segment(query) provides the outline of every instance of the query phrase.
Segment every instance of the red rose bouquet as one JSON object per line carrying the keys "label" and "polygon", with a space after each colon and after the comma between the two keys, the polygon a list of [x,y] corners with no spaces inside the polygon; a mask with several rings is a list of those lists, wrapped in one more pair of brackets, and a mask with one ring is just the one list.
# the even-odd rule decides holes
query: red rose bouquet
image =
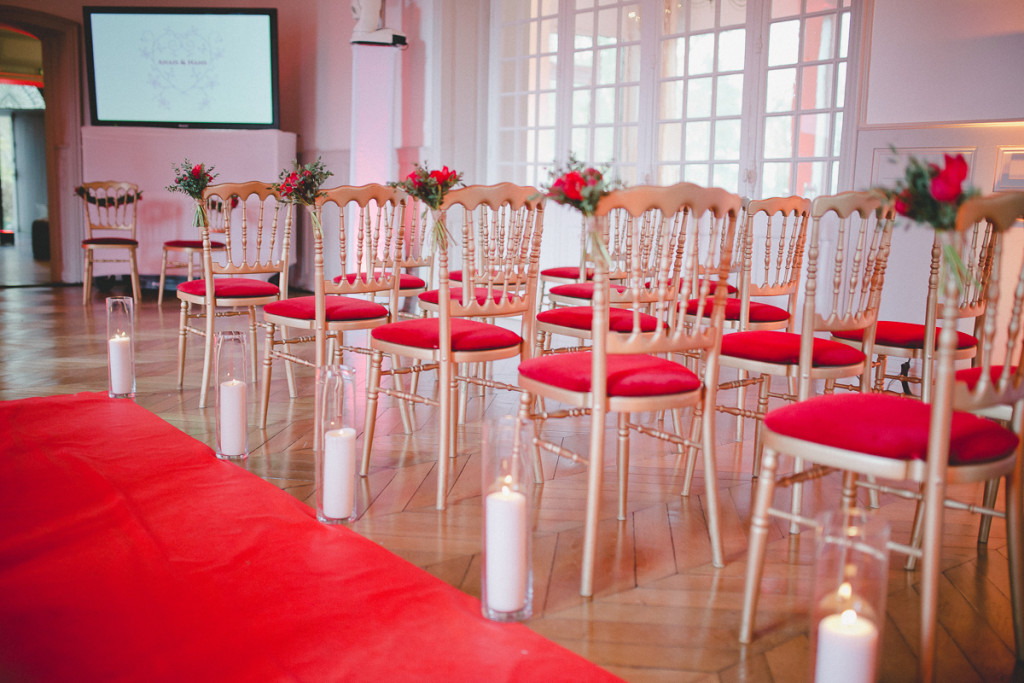
{"label": "red rose bouquet", "polygon": [[[616,179],[607,180],[607,168],[603,171],[595,167],[586,165],[570,155],[568,164],[551,172],[551,180],[543,195],[560,204],[570,206],[579,210],[586,219],[593,216],[601,198],[615,189],[622,187],[622,183]],[[588,225],[589,237],[606,263],[611,261],[602,235],[597,234],[593,221],[584,220]]]}
{"label": "red rose bouquet", "polygon": [[196,206],[193,224],[197,227],[207,225],[205,206],[203,199],[203,193],[206,188],[218,174],[213,173],[214,167],[202,163],[193,164],[186,158],[182,164],[173,165],[175,176],[174,184],[165,187],[169,192],[181,192],[186,194],[194,200]]}
{"label": "red rose bouquet", "polygon": [[319,236],[321,232],[321,224],[315,209],[316,197],[326,194],[320,189],[327,178],[333,175],[318,157],[316,161],[305,165],[300,165],[297,161],[293,161],[293,169],[283,169],[279,176],[279,182],[271,186],[279,192],[282,202],[305,206],[309,210],[315,233]]}
{"label": "red rose bouquet", "polygon": [[[404,180],[389,183],[390,186],[400,188],[409,195],[421,201],[430,209],[437,211],[441,208],[445,195],[450,190],[462,181],[462,173],[451,170],[446,166],[437,170],[429,170],[417,163],[413,171]],[[448,231],[442,219],[438,218],[434,223],[434,244],[447,249]]]}

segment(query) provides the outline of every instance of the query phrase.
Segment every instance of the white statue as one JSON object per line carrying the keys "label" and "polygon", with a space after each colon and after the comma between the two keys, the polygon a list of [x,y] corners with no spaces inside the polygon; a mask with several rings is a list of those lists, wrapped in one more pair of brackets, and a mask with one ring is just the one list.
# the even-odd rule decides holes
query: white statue
{"label": "white statue", "polygon": [[383,0],[352,0],[351,9],[356,22],[354,30],[354,34],[364,34],[374,32],[383,27]]}

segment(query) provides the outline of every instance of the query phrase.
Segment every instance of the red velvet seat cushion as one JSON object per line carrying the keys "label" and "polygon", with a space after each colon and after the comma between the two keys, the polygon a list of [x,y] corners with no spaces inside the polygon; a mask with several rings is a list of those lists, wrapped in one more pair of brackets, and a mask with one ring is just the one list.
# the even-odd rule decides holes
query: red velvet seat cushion
{"label": "red velvet seat cushion", "polygon": [[449,281],[455,281],[460,282],[463,280],[462,271],[460,270],[456,270],[452,271],[449,271]]}
{"label": "red velvet seat cushion", "polygon": [[[700,379],[686,367],[678,363],[654,356],[639,354],[607,355],[607,396],[638,397],[676,394],[696,391],[701,385]],[[592,353],[588,351],[547,355],[525,361],[519,365],[519,374],[532,380],[577,392],[589,392],[591,388]]]}
{"label": "red velvet seat cushion", "polygon": [[[725,334],[722,339],[721,355],[749,360],[781,364],[797,365],[799,361],[800,335],[796,333],[758,330]],[[815,337],[813,344],[813,366],[818,367],[835,367],[853,365],[864,362],[865,356],[861,351],[843,343]]]}
{"label": "red velvet seat cushion", "polygon": [[[399,283],[400,289],[415,289],[425,287],[426,283],[423,279],[408,273],[400,273],[400,281]],[[342,279],[346,279],[351,284],[355,282],[359,274],[355,273],[348,273],[350,274],[337,276],[332,280],[336,283],[340,283]],[[366,283],[366,274],[364,273],[362,278],[364,286]]]}
{"label": "red velvet seat cushion", "polygon": [[[262,297],[276,295],[280,292],[278,286],[262,280],[251,278],[214,278],[215,288],[214,293],[216,297],[230,298],[247,297]],[[177,290],[195,296],[205,296],[206,291],[205,280],[201,278],[179,284]]]}
{"label": "red velvet seat cushion", "polygon": [[[485,287],[477,287],[475,290],[475,297],[477,302],[482,305],[488,301],[488,297],[498,304],[502,302],[502,293],[500,289],[490,290]],[[417,295],[420,300],[426,303],[437,305],[439,300],[439,290],[430,290]],[[449,291],[450,298],[454,300],[461,301],[462,297],[463,288],[459,287],[451,287]],[[514,292],[508,292],[504,296],[505,300],[512,301],[518,294]]]}
{"label": "red velvet seat cushion", "polygon": [[[749,309],[749,321],[761,323],[788,321],[790,316],[786,309],[760,302],[751,301]],[[725,320],[740,321],[742,303],[740,299],[731,297],[726,299],[725,312]],[[697,312],[699,300],[694,298],[688,302],[686,313],[694,316]],[[713,297],[708,297],[705,304],[704,315],[710,316],[713,304]]]}
{"label": "red velvet seat cushion", "polygon": [[[202,240],[170,240],[165,242],[163,246],[167,248],[194,249],[203,249],[203,244]],[[225,248],[225,244],[223,242],[215,241],[210,242],[211,249],[221,249]]]}
{"label": "red velvet seat cushion", "polygon": [[[592,330],[593,312],[593,306],[574,306],[556,308],[543,311],[537,315],[537,321],[549,324],[580,330]],[[624,309],[609,308],[609,330],[616,332],[629,333],[633,331],[633,323],[632,312]],[[658,319],[654,316],[647,314],[640,314],[640,324],[642,332],[652,332],[657,329]]]}
{"label": "red velvet seat cushion", "polygon": [[[555,286],[548,291],[554,295],[588,300],[593,298],[594,286],[594,282],[585,282],[581,283],[568,283]],[[626,286],[612,284],[610,287],[612,291],[621,293],[626,290]]]}
{"label": "red velvet seat cushion", "polygon": [[[982,369],[980,366],[965,369],[957,371],[955,375],[955,381],[967,384],[968,388],[973,391],[981,377]],[[993,385],[997,383],[1004,366],[1000,365],[993,365],[990,369],[990,380]],[[1012,366],[1010,371],[1011,375],[1016,372],[1017,366]]]}
{"label": "red velvet seat cushion", "polygon": [[[926,326],[922,324],[893,321],[878,321],[876,328],[875,343],[885,346],[912,349],[923,349],[925,336]],[[957,349],[964,349],[977,347],[978,341],[974,336],[958,331]],[[848,330],[844,331],[833,332],[834,337],[852,341],[861,341],[863,334],[863,330]],[[938,328],[935,333],[937,341],[942,328]]]}
{"label": "red velvet seat cushion", "polygon": [[130,238],[108,237],[100,237],[98,238],[90,238],[82,241],[83,246],[89,245],[112,246],[137,246],[139,241]]}
{"label": "red velvet seat cushion", "polygon": [[[516,333],[499,326],[463,318],[452,318],[451,324],[452,350],[458,352],[490,350],[517,346],[522,343],[522,338]],[[440,318],[425,318],[404,321],[383,325],[371,331],[373,338],[386,342],[424,349],[438,349],[440,337]]]}
{"label": "red velvet seat cushion", "polygon": [[[545,277],[567,279],[579,279],[580,266],[558,266],[541,270],[541,276]],[[585,272],[586,279],[590,280],[594,277],[594,272],[593,268],[587,268]]]}
{"label": "red velvet seat cushion", "polygon": [[[361,320],[388,317],[388,309],[382,305],[373,302],[346,296],[330,295],[325,297],[325,310],[326,320],[333,321]],[[301,296],[273,302],[264,306],[264,311],[269,314],[304,320],[315,320],[315,296]]]}
{"label": "red velvet seat cushion", "polygon": [[[763,420],[766,427],[779,434],[823,445],[899,460],[922,459],[926,457],[931,406],[916,400],[896,396],[875,394],[842,394],[819,396],[770,411]],[[964,412],[953,412],[949,464],[958,465],[994,461],[1009,455],[1017,445],[1017,437],[1013,432],[988,419]]]}

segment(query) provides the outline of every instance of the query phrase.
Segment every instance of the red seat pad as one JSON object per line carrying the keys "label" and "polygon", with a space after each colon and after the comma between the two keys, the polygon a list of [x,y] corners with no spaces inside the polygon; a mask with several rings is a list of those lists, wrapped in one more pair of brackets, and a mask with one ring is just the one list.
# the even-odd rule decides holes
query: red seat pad
{"label": "red seat pad", "polygon": [[[751,301],[749,307],[749,321],[754,322],[779,322],[788,321],[790,317],[789,313],[786,309],[760,302]],[[725,310],[725,320],[740,321],[742,303],[740,299],[730,297],[726,299]],[[686,313],[690,315],[696,315],[699,303],[699,299],[692,299],[688,302]],[[714,297],[707,297],[705,304],[704,315],[709,317],[713,306]]]}
{"label": "red seat pad", "polygon": [[[800,335],[796,333],[758,330],[725,334],[722,339],[721,355],[755,361],[783,364],[796,365],[799,361]],[[853,365],[864,362],[866,356],[859,350],[843,343],[815,337],[813,344],[813,366],[818,367],[836,367]]]}
{"label": "red seat pad", "polygon": [[0,569],[0,679],[7,681],[437,681],[505,683],[536,681],[613,681],[619,679],[520,624],[491,622],[482,616],[479,602],[346,527],[318,524],[314,509],[236,464],[217,460],[212,450],[131,401],[107,398],[105,392],[0,402]]}
{"label": "red seat pad", "polygon": [[[408,273],[400,273],[400,280],[399,285],[401,289],[413,289],[425,287],[426,283],[423,279]],[[336,283],[340,283],[345,278],[349,284],[354,283],[359,275],[356,273],[348,273],[350,274],[337,276],[332,280]],[[365,272],[362,275],[362,284],[367,284],[367,278]]]}
{"label": "red seat pad", "polygon": [[127,246],[137,246],[139,241],[130,238],[108,237],[101,237],[97,238],[93,238],[82,240],[82,246],[91,245]]}
{"label": "red seat pad", "polygon": [[[592,330],[593,312],[593,306],[574,306],[556,308],[543,311],[537,315],[536,321],[579,330]],[[617,308],[609,308],[609,329],[614,332],[629,333],[633,331],[633,314],[629,310]],[[653,332],[658,326],[658,318],[649,314],[640,313],[640,320],[641,332]]]}
{"label": "red seat pad", "polygon": [[[246,297],[262,297],[276,295],[280,292],[278,286],[263,280],[248,278],[214,278],[215,297],[231,298]],[[197,296],[205,296],[206,292],[205,279],[201,278],[179,284],[177,289],[184,293]]]}
{"label": "red seat pad", "polygon": [[[164,248],[176,248],[199,249],[203,249],[203,244],[202,240],[172,240],[164,242]],[[210,245],[211,249],[223,249],[226,245],[222,242],[216,241],[211,241]]]}
{"label": "red seat pad", "polygon": [[[955,381],[967,384],[969,390],[974,390],[981,376],[982,371],[982,367],[978,366],[957,371],[955,375]],[[1000,365],[993,365],[990,369],[990,380],[993,385],[997,383],[1002,372],[1004,366]],[[1011,366],[1010,373],[1011,377],[1017,370],[1017,366]]]}
{"label": "red seat pad", "polygon": [[[698,376],[681,364],[659,357],[641,354],[607,355],[607,396],[638,397],[678,394],[696,391],[702,385]],[[519,365],[519,374],[529,379],[576,392],[590,392],[591,385],[592,353],[588,351],[547,355],[525,361]]]}
{"label": "red seat pad", "polygon": [[[541,275],[545,277],[568,279],[579,279],[580,266],[558,266],[541,270]],[[593,278],[594,272],[593,268],[587,268],[585,272],[586,279],[589,280]]]}
{"label": "red seat pad", "polygon": [[[819,396],[769,411],[764,420],[764,425],[776,433],[827,446],[899,460],[922,460],[926,458],[931,406],[914,399],[878,394],[843,394]],[[1016,448],[1018,440],[1014,433],[990,420],[966,412],[954,412],[950,440],[950,465],[960,465],[993,461],[1007,456]]]}
{"label": "red seat pad", "polygon": [[[387,307],[373,302],[351,297],[336,295],[325,296],[325,312],[327,321],[336,321],[359,320],[387,317],[389,313]],[[263,310],[269,314],[303,320],[315,320],[315,296],[303,296],[273,302],[265,305]]]}
{"label": "red seat pad", "polygon": [[[595,286],[593,282],[585,282],[581,283],[570,283],[558,285],[551,288],[549,292],[554,295],[563,296],[571,298],[586,299],[592,299]],[[626,291],[626,286],[611,284],[609,289],[621,293]]]}
{"label": "red seat pad", "polygon": [[[496,289],[490,290],[486,287],[476,287],[474,292],[477,303],[483,305],[490,299],[497,303],[501,303],[503,298],[501,289]],[[437,305],[439,300],[439,290],[434,289],[424,292],[418,295],[419,299],[426,303]],[[454,287],[449,289],[450,298],[461,302],[462,298],[463,287]],[[518,292],[509,291],[504,294],[504,299],[508,301],[513,301],[519,295]]]}
{"label": "red seat pad", "polygon": [[[875,343],[891,347],[914,349],[923,349],[925,336],[926,326],[922,324],[893,321],[879,321],[876,326]],[[964,349],[976,347],[978,343],[977,337],[958,331],[957,349]],[[833,332],[831,336],[852,341],[861,341],[863,334],[863,330],[846,330]],[[935,330],[935,337],[937,342],[941,327]]]}
{"label": "red seat pad", "polygon": [[[458,352],[489,350],[517,346],[523,342],[520,335],[499,326],[462,318],[452,318],[451,324],[452,350]],[[425,349],[438,349],[440,336],[440,318],[435,318],[409,320],[383,325],[372,330],[372,337],[381,341]]]}

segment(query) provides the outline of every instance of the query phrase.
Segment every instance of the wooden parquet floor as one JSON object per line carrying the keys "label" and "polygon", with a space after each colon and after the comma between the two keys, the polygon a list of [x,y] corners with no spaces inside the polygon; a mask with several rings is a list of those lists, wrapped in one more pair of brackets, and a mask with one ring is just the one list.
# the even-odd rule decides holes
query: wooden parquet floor
{"label": "wooden parquet floor", "polygon": [[[730,417],[718,420],[718,471],[726,567],[713,569],[705,524],[700,465],[691,497],[682,498],[682,462],[655,440],[636,438],[631,462],[628,520],[615,520],[614,458],[607,458],[594,598],[578,597],[585,470],[569,461],[544,460],[545,482],[538,490],[534,553],[534,630],[630,681],[808,681],[808,606],[813,570],[814,534],[789,535],[782,522],[773,527],[754,642],[744,648],[737,641],[751,497],[752,426],[738,442]],[[481,508],[479,474],[480,427],[484,419],[514,411],[516,395],[490,391],[470,398],[446,512],[434,510],[436,415],[432,409],[417,407],[415,432],[405,435],[395,405],[382,401],[370,475],[359,492],[362,515],[351,528],[463,591],[479,596]],[[995,521],[988,546],[977,545],[977,518],[963,512],[948,512],[940,594],[939,680],[952,682],[1024,680],[1024,668],[1015,664],[1008,587],[1004,523]],[[106,389],[105,311],[101,294],[83,308],[79,288],[0,288],[0,400]],[[170,296],[160,311],[151,291],[137,313],[138,403],[201,441],[214,443],[214,410],[197,408],[202,346],[190,340],[185,390],[176,389],[177,300]],[[251,457],[241,466],[307,503],[313,493],[312,372],[298,369],[300,397],[289,400],[282,369],[275,368],[267,430],[250,429]],[[882,681],[913,681],[917,675],[918,573],[903,571],[901,556],[892,556],[882,662]],[[880,513],[890,520],[894,537],[907,536],[914,509],[909,502],[885,496]],[[810,485],[805,505],[818,511],[833,507],[838,499],[839,480],[834,474]],[[557,426],[565,445],[586,441],[584,422]],[[956,493],[980,501],[980,489],[963,486]],[[514,363],[497,367],[498,377],[514,378]],[[352,359],[361,382],[365,377],[365,361]]]}

